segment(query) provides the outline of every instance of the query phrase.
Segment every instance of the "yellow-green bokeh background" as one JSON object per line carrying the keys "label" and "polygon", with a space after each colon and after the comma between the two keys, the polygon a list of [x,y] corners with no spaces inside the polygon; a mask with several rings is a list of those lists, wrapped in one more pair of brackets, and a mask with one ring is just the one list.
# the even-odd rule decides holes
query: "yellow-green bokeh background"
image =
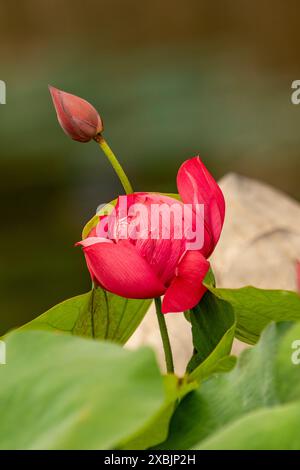
{"label": "yellow-green bokeh background", "polygon": [[42,0],[0,0],[1,21],[0,34],[0,79],[7,83],[7,104],[0,106],[1,234],[1,287],[0,332],[29,320],[59,301],[87,290],[90,283],[81,251],[72,245],[80,238],[82,226],[93,214],[97,205],[112,199],[122,190],[115,175],[94,143],[80,144],[67,139],[58,126],[47,88],[48,83],[86,98],[98,108],[105,122],[106,136],[126,168],[137,190],[176,191],[176,172],[182,160],[199,153],[216,178],[232,171],[263,180],[300,199],[300,107],[291,104],[291,81],[300,78],[299,31],[300,5],[299,1],[195,0],[106,0]]}

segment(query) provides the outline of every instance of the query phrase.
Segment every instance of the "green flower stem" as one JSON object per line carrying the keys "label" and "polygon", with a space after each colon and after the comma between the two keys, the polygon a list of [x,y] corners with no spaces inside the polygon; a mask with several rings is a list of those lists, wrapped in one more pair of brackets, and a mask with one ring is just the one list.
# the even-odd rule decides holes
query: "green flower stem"
{"label": "green flower stem", "polygon": [[119,162],[117,158],[108,144],[102,136],[102,134],[95,139],[98,143],[100,147],[103,151],[114,169],[120,180],[126,193],[126,194],[130,194],[134,192],[130,182],[122,167]]}
{"label": "green flower stem", "polygon": [[[119,162],[117,158],[108,144],[102,136],[103,135],[98,135],[95,139],[107,157],[119,178],[127,195],[134,192],[130,182],[122,167]],[[165,356],[167,372],[170,373],[174,373],[174,368],[172,352],[166,324],[164,316],[161,310],[161,299],[156,297],[155,301],[157,317],[161,335]]]}
{"label": "green flower stem", "polygon": [[165,355],[165,359],[166,363],[167,373],[174,373],[174,368],[172,352],[169,338],[168,334],[167,327],[164,315],[161,310],[161,299],[159,298],[155,298],[155,300],[156,312],[160,330],[163,346]]}

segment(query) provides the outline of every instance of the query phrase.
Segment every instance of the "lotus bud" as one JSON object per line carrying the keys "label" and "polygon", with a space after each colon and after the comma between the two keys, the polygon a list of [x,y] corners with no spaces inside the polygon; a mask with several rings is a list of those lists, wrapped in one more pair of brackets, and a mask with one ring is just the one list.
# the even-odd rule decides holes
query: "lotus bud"
{"label": "lotus bud", "polygon": [[103,123],[97,111],[90,103],[83,99],[74,95],[65,92],[51,86],[49,88],[57,115],[58,120],[65,133],[74,140],[81,142],[88,142],[93,139],[97,139],[97,138],[103,130]]}

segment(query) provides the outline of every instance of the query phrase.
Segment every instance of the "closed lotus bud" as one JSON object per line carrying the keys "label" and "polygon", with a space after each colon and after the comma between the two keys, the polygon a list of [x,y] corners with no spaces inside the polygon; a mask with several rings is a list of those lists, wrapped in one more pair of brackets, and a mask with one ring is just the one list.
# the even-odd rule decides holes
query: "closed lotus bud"
{"label": "closed lotus bud", "polygon": [[49,88],[57,115],[58,120],[65,133],[74,140],[81,142],[88,142],[93,139],[103,131],[103,123],[97,111],[90,103],[83,99],[74,95],[62,91],[49,85]]}

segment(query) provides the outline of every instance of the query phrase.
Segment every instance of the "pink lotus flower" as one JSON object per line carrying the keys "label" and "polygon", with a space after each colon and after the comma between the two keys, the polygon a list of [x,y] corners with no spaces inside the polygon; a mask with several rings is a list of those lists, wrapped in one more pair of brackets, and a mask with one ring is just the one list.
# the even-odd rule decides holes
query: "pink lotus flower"
{"label": "pink lotus flower", "polygon": [[103,131],[103,125],[100,116],[94,107],[85,100],[74,95],[62,91],[49,85],[49,88],[57,115],[58,120],[65,133],[74,140],[82,142],[88,142],[93,139]]}
{"label": "pink lotus flower", "polygon": [[[221,233],[225,212],[225,204],[223,195],[218,185],[199,158],[195,157],[183,163],[178,173],[177,184],[182,201],[180,202],[170,197],[151,193],[137,193],[119,197],[115,212],[99,218],[99,222],[86,239],[78,243],[83,246],[87,265],[93,280],[107,290],[127,298],[152,298],[164,295],[162,307],[163,313],[183,311],[194,307],[200,300],[206,290],[203,280],[209,268],[208,256],[212,253]],[[203,246],[191,250],[186,229],[179,238],[176,234],[180,224],[172,219],[169,227],[157,221],[153,225],[151,208],[156,205],[161,211],[162,215],[176,205],[178,208],[191,207],[190,230],[195,229],[198,218],[202,217],[203,235]],[[142,216],[131,211],[133,206],[143,208]],[[204,217],[196,209],[197,204],[204,204]],[[125,200],[127,208],[125,214],[122,207]]]}

